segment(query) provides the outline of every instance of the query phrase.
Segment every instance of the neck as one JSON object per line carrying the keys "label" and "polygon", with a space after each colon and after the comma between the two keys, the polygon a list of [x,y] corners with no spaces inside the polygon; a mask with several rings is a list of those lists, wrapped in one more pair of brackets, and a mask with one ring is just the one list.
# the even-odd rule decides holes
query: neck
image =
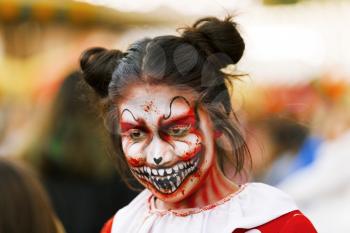
{"label": "neck", "polygon": [[174,203],[170,203],[162,201],[158,199],[156,202],[157,208],[169,210],[173,209],[198,208],[213,204],[220,200],[237,191],[238,190],[238,186],[232,182],[227,178],[225,176],[219,168],[217,163],[211,167],[211,168],[208,172],[207,176],[204,181],[198,189],[191,195],[185,199],[179,202]]}

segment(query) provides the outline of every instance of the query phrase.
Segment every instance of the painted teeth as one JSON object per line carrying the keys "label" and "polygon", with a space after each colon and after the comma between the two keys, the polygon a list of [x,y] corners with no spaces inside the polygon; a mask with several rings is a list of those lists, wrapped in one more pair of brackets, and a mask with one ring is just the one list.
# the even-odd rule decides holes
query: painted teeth
{"label": "painted teeth", "polygon": [[181,182],[181,178],[179,176],[176,177],[177,179],[176,183],[177,181],[176,185],[177,187],[180,186]]}
{"label": "painted teeth", "polygon": [[185,176],[185,174],[184,173],[186,172],[181,172],[181,174],[180,172],[181,180],[184,180]]}
{"label": "painted teeth", "polygon": [[174,187],[176,186],[172,184],[171,192],[174,192],[177,188],[178,187]]}
{"label": "painted teeth", "polygon": [[164,169],[159,169],[158,171],[160,176],[163,176],[164,174]]}
{"label": "painted teeth", "polygon": [[172,174],[172,168],[167,168],[169,169],[166,169],[167,174]]}
{"label": "painted teeth", "polygon": [[190,173],[191,174],[196,170],[199,163],[199,155],[186,162],[180,162],[172,167],[168,168],[151,168],[147,166],[139,167],[135,167],[131,169],[137,177],[150,183],[159,191],[167,194],[175,192]]}
{"label": "painted teeth", "polygon": [[158,173],[156,169],[152,169],[152,175],[158,175]]}

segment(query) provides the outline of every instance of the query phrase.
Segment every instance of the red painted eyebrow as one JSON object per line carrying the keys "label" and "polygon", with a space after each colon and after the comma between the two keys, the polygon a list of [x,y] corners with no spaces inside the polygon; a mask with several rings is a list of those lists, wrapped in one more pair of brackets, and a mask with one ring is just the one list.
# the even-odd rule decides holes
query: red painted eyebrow
{"label": "red painted eyebrow", "polygon": [[121,132],[125,132],[131,129],[140,129],[144,131],[146,131],[149,129],[146,126],[145,122],[142,120],[140,120],[136,123],[124,122],[120,122],[120,126]]}
{"label": "red painted eyebrow", "polygon": [[131,123],[125,122],[120,122],[120,128],[122,132],[125,132],[129,130],[138,126],[139,126],[139,125]]}
{"label": "red painted eyebrow", "polygon": [[196,121],[196,118],[193,110],[191,108],[186,114],[178,116],[168,120],[164,120],[162,119],[159,124],[162,127],[169,127],[173,125],[177,125],[181,124],[185,125],[186,124],[195,125]]}

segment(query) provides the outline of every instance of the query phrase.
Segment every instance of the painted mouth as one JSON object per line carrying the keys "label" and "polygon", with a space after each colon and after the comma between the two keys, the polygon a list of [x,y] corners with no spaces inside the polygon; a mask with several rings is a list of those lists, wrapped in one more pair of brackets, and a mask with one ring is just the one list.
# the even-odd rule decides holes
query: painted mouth
{"label": "painted mouth", "polygon": [[182,161],[176,164],[171,167],[163,168],[151,168],[147,166],[137,167],[131,168],[133,172],[138,178],[146,181],[152,184],[159,191],[163,193],[169,194],[175,192],[180,186],[187,177],[196,171],[199,163],[200,157],[200,153],[196,153],[198,154],[188,161]]}

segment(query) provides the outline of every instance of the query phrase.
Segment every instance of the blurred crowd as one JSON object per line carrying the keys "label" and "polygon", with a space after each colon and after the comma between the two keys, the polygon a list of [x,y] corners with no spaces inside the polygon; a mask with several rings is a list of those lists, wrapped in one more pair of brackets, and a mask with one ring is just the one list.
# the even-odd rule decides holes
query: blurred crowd
{"label": "blurred crowd", "polygon": [[[132,28],[145,22],[152,26],[161,24],[159,19],[150,19],[149,15],[130,16],[124,12],[118,16],[98,17],[105,9],[67,0],[66,7],[59,10],[59,15],[54,12],[54,6],[43,4],[32,8],[20,1],[0,1],[0,203],[0,232],[56,233],[98,233],[104,222],[114,214],[116,210],[127,204],[138,192],[127,187],[116,173],[114,167],[103,122],[94,110],[95,106],[88,99],[89,93],[80,81],[77,62],[80,52],[90,46],[116,46],[116,39],[125,32],[125,28]],[[303,77],[306,81],[295,83],[255,83],[241,90],[239,100],[234,95],[232,100],[252,155],[252,167],[247,166],[248,175],[239,178],[240,183],[254,181],[263,182],[282,189],[294,198],[302,211],[308,216],[321,233],[337,232],[345,233],[350,231],[350,223],[347,218],[350,211],[350,170],[348,166],[350,160],[350,74],[341,74],[336,68]],[[82,14],[84,21],[70,16],[75,11]],[[246,82],[250,77],[235,82]],[[140,37],[140,30],[134,33]]]}

